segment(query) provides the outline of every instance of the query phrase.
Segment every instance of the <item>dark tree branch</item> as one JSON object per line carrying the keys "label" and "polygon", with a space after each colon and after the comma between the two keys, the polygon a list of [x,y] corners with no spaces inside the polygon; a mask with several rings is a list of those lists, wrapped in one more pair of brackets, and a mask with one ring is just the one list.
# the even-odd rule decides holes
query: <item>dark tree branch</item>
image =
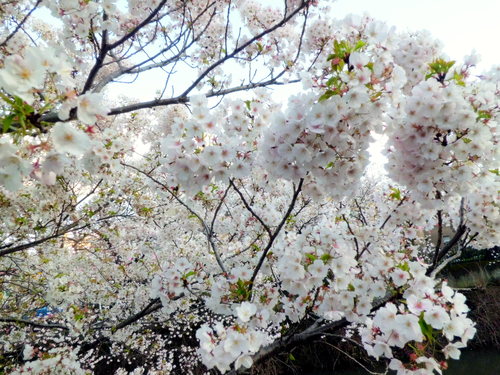
{"label": "dark tree branch", "polygon": [[69,331],[69,328],[63,325],[57,324],[53,324],[47,323],[49,324],[40,323],[24,319],[9,317],[4,318],[0,317],[0,322],[22,324],[32,326],[38,328],[59,329],[66,330],[64,331]]}
{"label": "dark tree branch", "polygon": [[[62,230],[57,232],[52,235],[44,237],[38,240],[34,241],[21,245],[10,247],[12,244],[4,246],[5,249],[0,251],[0,257],[5,256],[10,254],[28,249],[39,245],[45,242],[59,237],[73,230],[79,223],[75,222],[67,226]],[[82,227],[77,229],[82,229]]]}
{"label": "dark tree branch", "polygon": [[[252,358],[254,363],[260,362],[277,352],[311,340],[328,332],[346,327],[350,324],[345,318],[333,322],[325,323],[324,319],[319,318],[301,332],[287,335],[260,349]],[[375,303],[374,302],[371,312],[373,312],[395,298],[391,295],[387,295]],[[233,371],[228,374],[233,375],[240,373],[240,371]]]}
{"label": "dark tree branch", "polygon": [[360,255],[359,250],[359,246],[357,238],[354,233],[351,227],[349,222],[346,217],[344,213],[342,216],[342,217],[345,222],[346,222],[349,233],[353,236],[353,240],[356,248],[356,253],[358,258]]}
{"label": "dark tree branch", "polygon": [[362,209],[357,200],[358,199],[354,199],[355,204],[359,212],[360,216],[360,218],[362,222],[365,226],[367,225],[367,221],[363,213]]}
{"label": "dark tree branch", "polygon": [[[4,249],[0,251],[0,257],[8,255],[17,252],[29,249],[39,245],[50,240],[60,237],[68,233],[78,231],[90,227],[93,223],[88,223],[78,226],[80,220],[79,220],[67,225],[61,229],[59,224],[58,228],[53,235],[44,237],[40,239],[20,245],[16,246],[12,243],[0,247],[2,249]],[[111,215],[99,218],[95,221],[96,223],[114,218],[121,217],[125,217],[128,215],[120,214]],[[104,208],[100,207],[94,213],[101,211]]]}
{"label": "dark tree branch", "polygon": [[125,320],[116,325],[111,328],[112,332],[116,331],[134,323],[144,317],[162,308],[162,304],[159,298],[154,299],[145,307],[139,312],[131,316]]}
{"label": "dark tree branch", "polygon": [[[94,65],[91,69],[89,73],[86,81],[80,95],[84,94],[89,91],[92,86],[95,79],[99,71],[102,67],[107,54],[109,52],[109,48],[107,44],[108,38],[108,31],[104,30],[102,34],[102,39],[101,44],[99,48],[99,52]],[[103,19],[106,20],[107,18],[106,14],[104,14]]]}
{"label": "dark tree branch", "polygon": [[218,205],[217,206],[213,216],[209,230],[209,235],[212,236],[213,236],[214,231],[214,227],[217,216],[220,210],[229,191],[231,187],[231,185],[228,185]]}
{"label": "dark tree branch", "polygon": [[[431,275],[434,270],[438,267],[440,262],[444,259],[455,246],[459,244],[459,242],[463,236],[467,231],[467,227],[465,224],[465,220],[464,216],[465,214],[464,210],[465,210],[464,206],[465,202],[463,197],[460,206],[460,211],[459,213],[460,217],[460,221],[456,231],[452,239],[441,249],[437,255],[437,260],[435,264],[434,263],[426,270],[426,275]],[[458,250],[461,251],[461,249]]]}
{"label": "dark tree branch", "polygon": [[254,284],[256,278],[273,244],[294,208],[298,197],[301,191],[304,180],[305,179],[301,178],[297,187],[295,190],[287,211],[276,229],[272,234],[266,247],[263,252],[255,269],[250,280],[249,291],[251,295]]}

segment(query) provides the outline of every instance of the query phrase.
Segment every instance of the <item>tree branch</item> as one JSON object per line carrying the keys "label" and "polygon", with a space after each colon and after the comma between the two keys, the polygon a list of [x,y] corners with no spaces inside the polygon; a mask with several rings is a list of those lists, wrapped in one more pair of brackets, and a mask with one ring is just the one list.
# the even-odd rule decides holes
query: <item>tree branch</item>
{"label": "tree branch", "polygon": [[406,197],[403,197],[398,204],[391,212],[387,217],[382,224],[379,229],[382,230],[385,226],[392,216],[396,209],[400,207],[406,199]]}
{"label": "tree branch", "polygon": [[280,223],[274,232],[271,236],[267,245],[263,252],[255,269],[250,280],[249,290],[250,294],[253,288],[255,280],[266,258],[268,253],[272,246],[274,242],[293,210],[299,194],[300,194],[304,180],[305,179],[301,178],[297,187],[294,192],[292,199],[289,205],[288,209]]}
{"label": "tree branch", "polygon": [[11,317],[6,317],[4,318],[0,317],[0,322],[11,323],[22,324],[32,326],[38,328],[60,329],[67,331],[69,331],[69,328],[63,325],[57,324],[48,324],[40,323],[24,319],[22,319]]}
{"label": "tree branch", "polygon": [[[154,299],[145,307],[142,310],[116,325],[111,328],[112,332],[114,332],[125,327],[158,310],[162,308],[162,304],[159,298]],[[181,297],[177,297],[177,299]]]}

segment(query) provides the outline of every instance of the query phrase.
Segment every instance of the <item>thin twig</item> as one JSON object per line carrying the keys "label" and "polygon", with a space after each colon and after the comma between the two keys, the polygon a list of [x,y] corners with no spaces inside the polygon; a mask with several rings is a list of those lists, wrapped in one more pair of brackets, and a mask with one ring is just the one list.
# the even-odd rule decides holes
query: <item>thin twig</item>
{"label": "thin twig", "polygon": [[246,208],[252,215],[262,226],[268,234],[271,239],[272,236],[272,232],[268,225],[261,219],[259,215],[257,215],[245,198],[242,193],[236,186],[233,179],[229,180],[231,186],[233,187],[239,196]]}
{"label": "thin twig", "polygon": [[37,1],[34,6],[26,15],[17,26],[13,32],[7,36],[7,37],[0,45],[0,47],[4,47],[15,34],[21,29],[23,25],[31,15],[36,9],[41,2],[43,0],[37,0]]}

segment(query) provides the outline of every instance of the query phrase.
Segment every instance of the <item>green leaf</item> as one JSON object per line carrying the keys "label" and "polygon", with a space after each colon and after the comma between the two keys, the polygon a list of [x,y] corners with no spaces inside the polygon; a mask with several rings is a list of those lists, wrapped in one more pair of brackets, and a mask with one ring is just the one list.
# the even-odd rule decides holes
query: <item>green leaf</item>
{"label": "green leaf", "polygon": [[14,105],[15,104],[15,100],[12,98],[6,95],[1,92],[0,93],[0,98],[4,100],[7,103],[11,105]]}
{"label": "green leaf", "polygon": [[443,59],[435,59],[434,61],[428,64],[430,71],[431,72],[424,77],[427,79],[431,77],[434,77],[438,79],[438,81],[442,82],[450,69],[455,63],[454,59],[451,61],[447,61]]}
{"label": "green leaf", "polygon": [[183,279],[186,279],[190,277],[191,276],[197,275],[196,274],[196,272],[195,271],[191,271],[182,276]]}
{"label": "green leaf", "polygon": [[465,83],[463,75],[458,73],[459,72],[455,72],[453,76],[453,78],[455,81],[457,85],[465,87]]}
{"label": "green leaf", "polygon": [[327,86],[330,87],[335,83],[336,83],[336,82],[339,78],[334,76],[329,79],[328,80],[326,83]]}
{"label": "green leaf", "polygon": [[361,40],[359,40],[356,44],[354,48],[354,51],[358,51],[362,49],[366,44],[367,43]]}
{"label": "green leaf", "polygon": [[391,188],[392,193],[388,196],[392,199],[399,200],[401,200],[401,191],[397,188]]}
{"label": "green leaf", "polygon": [[419,325],[421,329],[422,333],[427,339],[429,342],[433,342],[434,341],[433,332],[433,327],[426,323],[423,317],[424,315],[423,311],[420,315],[419,320]]}
{"label": "green leaf", "polygon": [[47,228],[46,227],[39,224],[40,225],[36,225],[33,229],[36,231],[42,232],[42,233],[46,232]]}
{"label": "green leaf", "polygon": [[472,142],[472,140],[468,138],[464,137],[461,138],[464,143],[468,144],[468,143]]}
{"label": "green leaf", "polygon": [[324,101],[328,99],[334,95],[335,95],[335,92],[331,90],[327,90],[323,95],[322,94],[318,100],[320,102]]}
{"label": "green leaf", "polygon": [[292,361],[296,361],[296,359],[291,352],[290,354],[289,352],[289,359]]}
{"label": "green leaf", "polygon": [[500,172],[498,168],[496,169],[490,169],[489,172],[490,172],[496,175],[496,176],[500,176]]}
{"label": "green leaf", "polygon": [[483,110],[478,110],[477,113],[477,120],[486,119],[491,119],[492,117],[491,113],[487,111]]}
{"label": "green leaf", "polygon": [[324,254],[319,258],[326,264],[330,259],[332,259],[332,256],[330,254],[326,253]]}
{"label": "green leaf", "polygon": [[334,51],[337,58],[343,59],[347,57],[350,53],[352,48],[348,42],[344,40],[340,41],[334,40]]}
{"label": "green leaf", "polygon": [[19,225],[23,225],[27,223],[29,221],[24,217],[19,217],[15,218],[15,223]]}
{"label": "green leaf", "polygon": [[378,92],[377,92],[373,95],[370,97],[372,101],[374,101],[382,96],[383,93],[380,91]]}
{"label": "green leaf", "polygon": [[92,217],[96,214],[96,212],[92,210],[88,209],[84,210],[84,212],[87,216],[91,218]]}
{"label": "green leaf", "polygon": [[305,256],[312,262],[313,262],[318,259],[317,256],[314,255],[309,253],[306,253]]}
{"label": "green leaf", "polygon": [[4,118],[2,122],[2,133],[6,133],[10,128],[12,124],[13,120],[15,116],[16,115],[12,114]]}
{"label": "green leaf", "polygon": [[397,264],[397,268],[398,268],[404,271],[409,272],[410,270],[409,266],[407,262],[403,262],[405,263],[402,263],[398,265]]}
{"label": "green leaf", "polygon": [[83,320],[85,316],[83,313],[75,313],[74,315],[74,319],[77,321]]}

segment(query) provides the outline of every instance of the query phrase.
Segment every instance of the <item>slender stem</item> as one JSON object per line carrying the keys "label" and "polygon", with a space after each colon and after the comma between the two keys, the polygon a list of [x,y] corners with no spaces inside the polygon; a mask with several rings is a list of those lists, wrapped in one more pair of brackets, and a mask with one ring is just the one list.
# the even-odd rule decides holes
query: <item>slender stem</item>
{"label": "slender stem", "polygon": [[[67,226],[62,230],[58,231],[52,235],[41,238],[41,239],[24,244],[16,246],[11,247],[7,247],[6,249],[0,251],[0,257],[31,248],[41,244],[52,239],[59,237],[69,232],[79,224],[76,222]],[[77,229],[81,229],[87,226],[85,225]]]}
{"label": "slender stem", "polygon": [[229,191],[231,187],[229,184],[225,191],[222,198],[217,206],[212,219],[209,231],[211,237],[213,235],[214,231],[214,227],[217,216],[220,210]]}
{"label": "slender stem", "polygon": [[135,35],[155,17],[166,3],[169,0],[162,0],[154,10],[141,22],[128,33],[121,38],[119,40],[109,44],[108,49],[110,50],[115,48],[121,45],[131,38]]}
{"label": "slender stem", "polygon": [[356,363],[358,365],[364,369],[364,370],[370,374],[375,375],[383,375],[386,373],[380,373],[371,371],[354,357],[350,355],[350,354],[336,346],[326,341],[318,341],[316,342],[322,343],[326,345],[330,346],[346,356]]}
{"label": "slender stem", "polygon": [[358,199],[354,199],[355,205],[357,206],[360,216],[361,220],[365,226],[366,224],[367,226],[367,221],[363,213],[362,209],[357,200]]}

